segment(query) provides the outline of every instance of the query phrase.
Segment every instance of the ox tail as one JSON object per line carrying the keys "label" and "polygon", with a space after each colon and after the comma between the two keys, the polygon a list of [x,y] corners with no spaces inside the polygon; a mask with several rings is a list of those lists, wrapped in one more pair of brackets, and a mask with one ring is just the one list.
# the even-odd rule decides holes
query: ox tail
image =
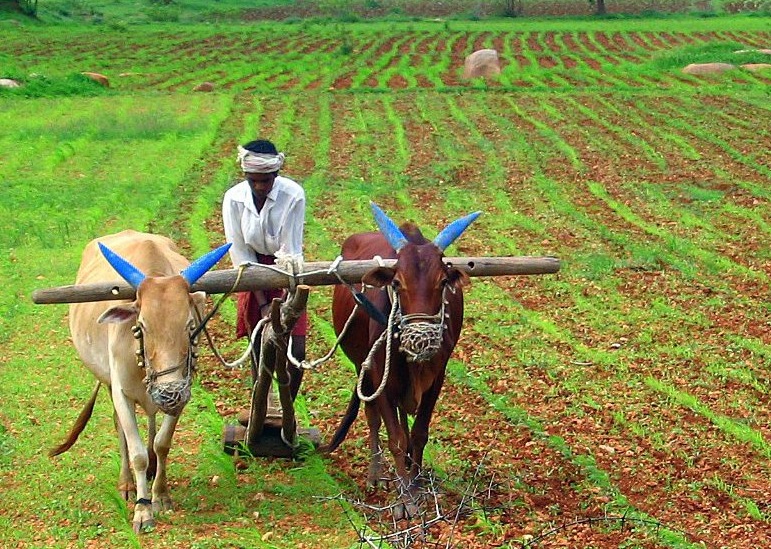
{"label": "ox tail", "polygon": [[353,394],[346,410],[345,415],[329,443],[319,448],[319,451],[323,453],[331,453],[343,442],[346,437],[351,426],[355,420],[358,414],[360,402],[356,389],[354,388]]}
{"label": "ox tail", "polygon": [[93,390],[90,398],[76,420],[66,440],[61,444],[53,448],[49,451],[49,457],[54,457],[65,452],[73,446],[84,429],[91,417],[99,390],[101,386],[101,382],[97,382]]}

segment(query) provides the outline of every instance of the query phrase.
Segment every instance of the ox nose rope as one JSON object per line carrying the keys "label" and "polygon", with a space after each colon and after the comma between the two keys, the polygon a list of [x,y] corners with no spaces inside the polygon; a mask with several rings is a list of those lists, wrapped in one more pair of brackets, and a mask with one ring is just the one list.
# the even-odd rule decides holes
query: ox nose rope
{"label": "ox nose rope", "polygon": [[[357,394],[360,400],[364,402],[371,402],[380,396],[384,390],[388,380],[390,372],[392,342],[397,336],[394,330],[398,314],[398,295],[389,289],[389,296],[392,302],[391,310],[386,328],[375,342],[363,363],[357,381]],[[373,394],[367,396],[363,394],[363,381],[365,372],[371,369],[374,356],[384,339],[386,343],[384,372],[380,384]]]}
{"label": "ox nose rope", "polygon": [[198,310],[196,307],[196,314],[199,320],[199,325],[194,334],[195,335],[202,331],[205,335],[210,348],[215,356],[221,364],[227,368],[232,369],[238,367],[249,358],[252,347],[252,342],[259,328],[260,330],[265,323],[258,323],[250,337],[250,342],[246,351],[240,358],[233,362],[228,362],[224,359],[214,343],[206,327],[207,323],[220,307],[225,300],[234,292],[239,283],[248,264],[241,264],[238,269],[237,275],[232,287],[226,293],[222,294],[212,310],[202,319]]}
{"label": "ox nose rope", "polygon": [[311,361],[299,361],[293,356],[291,342],[287,351],[287,359],[293,366],[307,370],[312,370],[331,359],[348,329],[359,307],[364,307],[370,315],[384,325],[388,322],[386,317],[364,296],[363,292],[357,292],[353,286],[345,282],[339,274],[337,269],[344,257],[338,256],[328,268],[318,270],[295,273],[284,270],[274,265],[245,263],[239,266],[236,280],[230,290],[220,298],[213,311],[204,318],[199,318],[200,323],[196,333],[202,331],[206,336],[208,344],[220,364],[229,369],[234,369],[243,365],[249,358],[259,335],[268,319],[262,318],[252,331],[246,348],[241,356],[234,361],[228,362],[219,351],[205,326],[207,322],[225,299],[233,293],[239,282],[245,269],[252,265],[258,265],[289,277],[292,281],[291,286],[304,277],[316,274],[334,274],[353,294],[356,305],[335,343],[328,353],[321,358]]}
{"label": "ox nose rope", "polygon": [[[252,331],[246,348],[239,358],[231,362],[226,361],[217,348],[205,327],[205,322],[213,315],[213,310],[202,323],[202,329],[206,336],[209,346],[221,365],[229,369],[234,369],[239,367],[249,360],[257,338],[266,323],[269,319],[264,318],[259,321]],[[301,280],[305,276],[321,273],[330,273],[343,258],[339,257],[329,269],[295,273],[279,268],[274,265],[250,263],[244,263],[239,266],[236,279],[232,287],[227,293],[222,295],[215,307],[215,311],[224,300],[234,292],[243,274],[244,270],[250,266],[258,265],[262,268],[266,268],[278,273],[286,275],[290,279],[289,288],[295,288],[298,280]],[[313,368],[317,364],[309,364],[304,360],[301,364],[291,353],[291,344],[287,352],[287,358],[293,365],[307,369]],[[316,362],[324,362],[325,360]]]}
{"label": "ox nose rope", "polygon": [[[363,292],[343,280],[338,271],[338,267],[343,258],[339,255],[327,269],[296,273],[287,271],[273,265],[258,264],[262,268],[267,268],[290,278],[293,286],[305,276],[322,273],[335,275],[341,283],[350,290],[355,303],[353,309],[331,349],[324,356],[312,361],[299,361],[292,355],[291,342],[287,350],[287,360],[297,368],[312,370],[331,359],[348,330],[359,308],[363,308],[368,315],[386,328],[375,343],[363,365],[362,371],[369,368],[374,354],[382,343],[387,333],[392,335],[387,342],[387,352],[389,358],[391,353],[391,339],[401,337],[402,342],[401,349],[413,361],[427,360],[439,349],[444,328],[444,319],[448,316],[445,312],[446,301],[445,290],[455,291],[448,285],[443,290],[441,311],[435,315],[420,313],[401,315],[398,305],[398,298],[392,288],[388,287],[389,297],[392,303],[396,303],[388,317],[375,307]],[[200,321],[195,333],[203,332],[211,349],[220,363],[227,368],[232,369],[239,367],[249,359],[257,339],[268,319],[261,319],[251,333],[247,347],[241,356],[233,362],[226,361],[218,350],[206,328],[206,324],[227,297],[233,293],[239,282],[245,269],[252,264],[246,263],[239,266],[237,278],[230,290],[220,298],[213,310]],[[380,389],[368,397],[361,393],[361,374],[357,387],[361,400],[371,401],[382,393],[387,377],[387,369]],[[382,258],[376,256],[380,266],[384,265]],[[398,330],[394,329],[398,321]]]}
{"label": "ox nose rope", "polygon": [[[141,326],[137,323],[131,328],[133,336],[138,342],[139,347],[136,352],[137,366],[145,371],[144,383],[152,401],[167,415],[178,416],[191,397],[192,376],[195,370],[195,365],[197,357],[197,339],[191,336],[188,350],[185,362],[159,371],[154,370],[145,352],[144,334]],[[158,384],[158,378],[165,376],[178,371],[185,366],[185,374],[183,379]]]}
{"label": "ox nose rope", "polygon": [[422,313],[415,313],[401,316],[399,323],[400,341],[400,350],[405,353],[411,362],[419,362],[431,359],[440,350],[444,331],[447,327],[445,323],[449,316],[446,312],[446,307],[449,303],[446,296],[448,290],[454,293],[455,289],[446,284],[442,291],[440,311],[435,316]]}
{"label": "ox nose rope", "polygon": [[[441,307],[439,312],[434,315],[422,313],[416,313],[405,315],[401,315],[398,293],[394,291],[392,287],[388,288],[389,297],[392,303],[391,311],[389,315],[387,327],[375,342],[363,363],[357,382],[357,394],[360,400],[367,402],[371,402],[381,395],[387,383],[390,372],[392,345],[393,340],[398,338],[400,342],[399,349],[407,355],[408,361],[415,362],[427,360],[433,357],[439,351],[445,327],[445,319],[450,318],[446,311],[447,301],[445,292],[449,290],[454,293],[454,289],[446,284],[443,289]],[[363,394],[363,380],[365,371],[371,369],[373,357],[385,339],[386,345],[383,377],[376,391],[368,396]],[[412,322],[416,320],[421,322]]]}

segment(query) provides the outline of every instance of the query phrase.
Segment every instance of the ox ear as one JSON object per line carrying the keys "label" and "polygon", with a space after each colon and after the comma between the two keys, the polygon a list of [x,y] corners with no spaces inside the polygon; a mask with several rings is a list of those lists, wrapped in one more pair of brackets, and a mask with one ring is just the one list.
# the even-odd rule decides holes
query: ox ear
{"label": "ox ear", "polygon": [[136,290],[145,277],[145,274],[143,273],[129,262],[111,250],[100,242],[98,244],[100,250],[107,261],[123,279],[127,282]]}
{"label": "ox ear", "polygon": [[233,243],[227,243],[214,250],[207,253],[194,261],[186,268],[180,274],[188,283],[191,286],[202,276],[214,266],[228,251]]}
{"label": "ox ear", "polygon": [[436,246],[442,251],[443,251],[459,237],[473,221],[477,219],[482,212],[478,211],[458,219],[447,225],[433,241]]}
{"label": "ox ear", "polygon": [[202,316],[205,309],[206,297],[206,293],[202,291],[198,291],[190,294],[191,301],[193,305]]}
{"label": "ox ear", "polygon": [[196,306],[201,307],[205,306],[206,297],[206,293],[203,291],[199,291],[197,292],[191,293],[191,299]]}
{"label": "ox ear", "polygon": [[454,287],[462,287],[468,285],[470,282],[470,278],[468,274],[464,271],[456,268],[452,268],[448,270],[447,283]]}
{"label": "ox ear", "polygon": [[377,224],[380,231],[385,237],[389,243],[397,252],[407,243],[407,239],[398,227],[375,203],[371,201],[370,204],[376,224]]}
{"label": "ox ear", "polygon": [[134,303],[127,305],[120,305],[109,308],[103,313],[100,316],[97,320],[98,323],[120,323],[134,320],[138,313],[138,309]]}
{"label": "ox ear", "polygon": [[362,282],[367,285],[375,287],[382,287],[391,283],[395,274],[395,269],[386,267],[376,267],[365,274],[362,278]]}

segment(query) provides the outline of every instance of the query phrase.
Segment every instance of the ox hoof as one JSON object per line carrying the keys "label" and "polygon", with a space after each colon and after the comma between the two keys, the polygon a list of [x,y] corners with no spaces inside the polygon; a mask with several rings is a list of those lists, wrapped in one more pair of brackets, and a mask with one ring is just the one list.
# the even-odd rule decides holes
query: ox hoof
{"label": "ox hoof", "polygon": [[153,512],[153,505],[145,503],[137,503],[135,506],[133,522],[133,529],[136,534],[145,533],[150,531],[154,528],[155,524]]}
{"label": "ox hoof", "polygon": [[137,520],[135,519],[133,523],[133,529],[136,534],[146,533],[150,532],[154,529],[155,523],[154,518],[149,518],[151,519]]}
{"label": "ox hoof", "polygon": [[399,501],[395,504],[393,514],[394,520],[399,521],[405,519],[409,519],[416,516],[420,513],[420,498],[421,498],[419,490],[415,486],[401,493]]}
{"label": "ox hoof", "polygon": [[367,487],[371,489],[376,489],[378,486],[381,480],[384,480],[382,475],[383,467],[382,461],[378,458],[373,458],[369,466],[367,480]]}
{"label": "ox hoof", "polygon": [[367,478],[366,485],[367,489],[373,491],[377,489],[379,484],[379,474],[374,474],[370,473]]}
{"label": "ox hoof", "polygon": [[173,506],[171,498],[167,495],[154,499],[152,505],[153,513],[156,514],[164,512],[169,512],[173,511]]}

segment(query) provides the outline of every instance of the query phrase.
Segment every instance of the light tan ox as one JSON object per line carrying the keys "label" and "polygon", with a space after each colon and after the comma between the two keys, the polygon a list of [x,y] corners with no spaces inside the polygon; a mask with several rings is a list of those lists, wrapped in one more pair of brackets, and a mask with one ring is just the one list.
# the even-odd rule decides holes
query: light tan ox
{"label": "light tan ox", "polygon": [[[68,450],[75,442],[90,418],[100,386],[105,385],[110,388],[114,409],[114,418],[120,443],[121,467],[118,488],[127,502],[135,497],[133,529],[138,533],[154,526],[154,514],[172,508],[166,473],[167,457],[179,416],[189,399],[196,356],[196,340],[205,298],[204,292],[190,293],[191,286],[227,252],[229,244],[208,253],[191,264],[178,252],[173,242],[165,237],[128,230],[91,241],[85,248],[76,284],[111,282],[116,279],[116,272],[137,290],[134,302],[120,301],[78,303],[70,305],[69,320],[73,342],[83,362],[98,380],[91,397],[75,423],[66,441],[49,452],[52,457]],[[136,415],[138,404],[148,415],[148,447],[144,444],[139,432]],[[165,415],[157,434],[155,416],[161,410]],[[147,480],[154,476],[151,496]]]}

